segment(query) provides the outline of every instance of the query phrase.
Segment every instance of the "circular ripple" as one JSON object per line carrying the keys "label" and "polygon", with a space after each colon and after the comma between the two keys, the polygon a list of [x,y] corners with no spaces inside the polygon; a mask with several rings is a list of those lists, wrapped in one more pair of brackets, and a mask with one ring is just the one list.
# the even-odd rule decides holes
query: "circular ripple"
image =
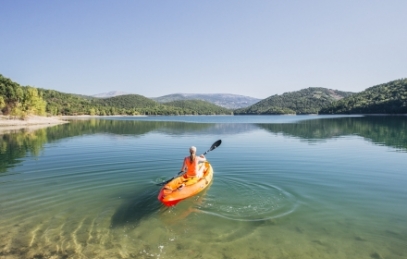
{"label": "circular ripple", "polygon": [[292,194],[276,186],[266,183],[246,182],[240,179],[232,178],[217,179],[212,186],[210,191],[205,197],[202,203],[197,205],[198,209],[205,213],[233,220],[242,221],[258,221],[271,219],[281,217],[292,213],[297,208],[297,200]]}

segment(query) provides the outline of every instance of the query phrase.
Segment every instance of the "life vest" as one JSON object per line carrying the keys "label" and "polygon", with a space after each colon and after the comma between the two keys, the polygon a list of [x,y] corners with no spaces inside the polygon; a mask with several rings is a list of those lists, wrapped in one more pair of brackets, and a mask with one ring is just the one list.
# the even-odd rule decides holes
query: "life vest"
{"label": "life vest", "polygon": [[190,157],[188,156],[189,157],[185,157],[184,162],[187,168],[187,172],[184,175],[185,178],[190,177],[196,177],[197,175],[198,158],[196,157],[194,161],[192,163]]}

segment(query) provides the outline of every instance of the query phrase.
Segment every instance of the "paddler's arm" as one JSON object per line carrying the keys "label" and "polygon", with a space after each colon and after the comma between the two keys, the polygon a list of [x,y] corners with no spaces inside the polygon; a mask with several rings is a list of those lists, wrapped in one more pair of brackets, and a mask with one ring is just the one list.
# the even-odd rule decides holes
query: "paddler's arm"
{"label": "paddler's arm", "polygon": [[205,162],[206,160],[206,158],[203,154],[198,157],[200,162]]}
{"label": "paddler's arm", "polygon": [[186,162],[184,158],[183,165],[182,166],[179,174],[181,174],[185,172],[186,168]]}

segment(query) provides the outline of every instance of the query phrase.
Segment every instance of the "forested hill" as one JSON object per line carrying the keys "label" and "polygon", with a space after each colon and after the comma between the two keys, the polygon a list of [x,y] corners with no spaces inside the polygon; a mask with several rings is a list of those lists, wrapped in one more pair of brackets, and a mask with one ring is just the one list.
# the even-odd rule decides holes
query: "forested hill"
{"label": "forested hill", "polygon": [[184,110],[188,110],[192,111],[196,110],[198,113],[207,114],[215,114],[219,113],[228,114],[232,114],[232,111],[228,109],[224,108],[208,102],[200,100],[182,100],[178,101],[174,101],[165,103],[163,104],[172,107],[178,107]]}
{"label": "forested hill", "polygon": [[156,102],[140,95],[129,95],[114,97],[103,99],[95,98],[87,96],[82,96],[74,94],[64,93],[53,90],[42,89],[38,89],[41,96],[43,97],[47,104],[46,110],[48,114],[53,115],[139,115],[154,111],[150,108],[160,105]]}
{"label": "forested hill", "polygon": [[39,95],[43,98],[46,103],[46,111],[48,115],[77,115],[90,114],[90,112],[95,111],[94,107],[95,105],[93,99],[86,96],[82,96],[74,94],[64,93],[58,91],[38,88]]}
{"label": "forested hill", "polygon": [[403,114],[407,113],[407,79],[400,79],[368,88],[366,90],[338,101],[320,111],[321,114],[394,114]]}
{"label": "forested hill", "polygon": [[141,95],[133,94],[129,94],[127,95],[122,95],[108,98],[98,99],[97,102],[101,104],[101,105],[114,107],[123,109],[143,108],[150,107],[154,107],[159,105],[158,103],[148,98]]}
{"label": "forested hill", "polygon": [[125,95],[102,99],[50,90],[32,87],[21,86],[17,83],[9,79],[4,77],[0,73],[0,114],[15,116],[23,118],[29,115],[199,115],[232,114],[229,110],[207,103],[208,108],[204,108],[203,103],[197,101],[197,105],[189,105],[189,107],[183,108],[176,105],[169,105],[161,104],[144,96],[132,94],[133,95]]}
{"label": "forested hill", "polygon": [[[231,114],[231,111],[209,103],[195,100],[196,104],[195,105],[191,104],[187,107],[182,107],[175,105],[170,105],[162,104],[143,96],[135,94],[124,95],[101,99],[99,98],[90,99],[85,97],[81,97],[73,94],[67,94],[51,90],[40,89],[41,94],[47,103],[47,111],[49,114],[56,115],[60,114],[65,115],[206,115],[227,114]],[[203,108],[205,103],[207,108]]]}
{"label": "forested hill", "polygon": [[200,100],[212,103],[219,106],[229,109],[235,109],[247,107],[261,100],[261,99],[251,97],[247,96],[232,94],[186,94],[181,93],[177,94],[172,94],[154,98],[151,99],[161,103],[165,103],[173,101],[190,100]]}
{"label": "forested hill", "polygon": [[353,94],[354,93],[322,88],[309,88],[298,91],[285,93],[281,95],[273,95],[249,107],[235,110],[234,113],[242,115],[259,114],[317,114],[321,108],[329,106],[333,102]]}
{"label": "forested hill", "polygon": [[189,114],[204,115],[229,114],[233,112],[232,111],[205,101],[197,100],[181,101],[177,101],[165,103],[159,103],[153,100],[146,97],[139,95],[132,94],[128,95],[122,95],[98,100],[99,103],[106,106],[116,107],[120,109],[135,109],[144,114],[156,114],[179,115],[191,115]]}
{"label": "forested hill", "polygon": [[137,94],[122,95],[109,98],[97,98],[26,86],[22,86],[0,74],[0,114],[15,116],[23,118],[29,115],[207,115],[234,114],[238,115],[253,114],[356,114],[370,114],[374,113],[393,114],[407,113],[407,79],[396,80],[369,88],[357,94],[323,88],[309,88],[294,92],[290,92],[279,95],[273,95],[246,108],[237,109],[233,111],[203,100],[180,100],[162,103]]}

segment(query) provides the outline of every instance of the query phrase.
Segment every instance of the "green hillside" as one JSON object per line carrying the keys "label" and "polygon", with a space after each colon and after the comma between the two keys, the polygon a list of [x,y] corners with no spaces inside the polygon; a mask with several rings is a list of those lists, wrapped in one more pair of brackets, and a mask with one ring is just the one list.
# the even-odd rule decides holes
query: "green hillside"
{"label": "green hillside", "polygon": [[[163,103],[136,94],[124,95],[107,98],[96,98],[75,94],[66,93],[27,86],[22,86],[0,74],[0,114],[23,118],[30,115],[206,115],[233,114],[230,110],[207,101],[197,100],[181,100]],[[298,91],[271,96],[246,108],[236,109],[233,113],[237,115],[264,114],[375,114],[394,114],[407,113],[407,79],[401,79],[369,88],[357,94],[323,88],[309,88]]]}
{"label": "green hillside", "polygon": [[22,118],[29,115],[175,115],[212,114],[231,114],[230,110],[202,101],[195,100],[186,102],[185,104],[175,103],[167,105],[159,103],[143,96],[134,94],[117,96],[109,98],[95,98],[76,94],[64,93],[57,91],[38,88],[21,86],[17,83],[0,75],[0,114],[14,116]]}
{"label": "green hillside", "polygon": [[57,91],[38,88],[40,94],[47,104],[46,109],[47,114],[52,115],[81,115],[88,114],[95,105],[94,100],[90,98],[84,97],[74,94],[64,93]]}
{"label": "green hillside", "polygon": [[368,88],[364,91],[340,100],[325,108],[320,111],[321,114],[366,114],[400,114],[407,113],[407,79],[400,79]]}
{"label": "green hillside", "polygon": [[199,100],[178,100],[180,101],[175,101],[164,103],[164,105],[171,107],[177,107],[187,111],[194,111],[198,114],[204,114],[209,115],[214,114],[212,115],[219,114],[231,114],[232,112],[233,111],[227,109],[208,102]]}
{"label": "green hillside", "polygon": [[321,108],[329,106],[333,102],[353,94],[354,93],[322,88],[309,88],[298,91],[285,93],[281,95],[273,95],[249,107],[235,110],[234,113],[239,115],[262,114],[317,114]]}
{"label": "green hillside", "polygon": [[159,105],[158,103],[146,97],[140,95],[134,94],[131,94],[127,95],[123,95],[107,98],[99,99],[95,100],[95,102],[101,105],[105,106],[109,106],[124,109],[142,108],[151,107],[155,107]]}

